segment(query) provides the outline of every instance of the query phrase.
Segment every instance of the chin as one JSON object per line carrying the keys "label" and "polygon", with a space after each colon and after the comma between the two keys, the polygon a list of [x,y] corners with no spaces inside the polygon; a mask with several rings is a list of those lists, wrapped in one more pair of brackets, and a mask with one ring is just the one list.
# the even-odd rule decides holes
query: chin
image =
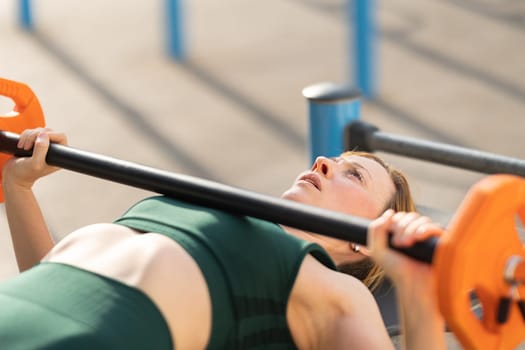
{"label": "chin", "polygon": [[301,190],[296,188],[291,188],[283,193],[281,197],[283,199],[289,200],[305,204],[311,204],[311,200],[309,198],[308,194]]}

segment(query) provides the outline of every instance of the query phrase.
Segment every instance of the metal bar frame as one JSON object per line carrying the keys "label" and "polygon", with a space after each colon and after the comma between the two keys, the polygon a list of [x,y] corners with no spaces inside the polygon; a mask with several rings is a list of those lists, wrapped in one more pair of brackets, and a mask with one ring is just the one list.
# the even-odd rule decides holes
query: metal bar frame
{"label": "metal bar frame", "polygon": [[496,174],[500,173],[511,174],[525,177],[525,160],[500,155],[473,149],[443,143],[424,140],[382,132],[375,126],[360,120],[352,122],[346,127],[345,134],[345,147],[348,149],[357,149],[369,152],[382,151],[403,156],[473,171],[488,174]]}

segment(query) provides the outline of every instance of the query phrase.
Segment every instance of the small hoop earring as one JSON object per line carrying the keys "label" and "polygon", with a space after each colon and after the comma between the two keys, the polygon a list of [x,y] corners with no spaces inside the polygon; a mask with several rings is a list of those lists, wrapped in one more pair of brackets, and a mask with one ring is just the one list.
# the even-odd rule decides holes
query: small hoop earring
{"label": "small hoop earring", "polygon": [[360,246],[357,244],[352,244],[352,251],[356,253],[359,253],[360,251]]}

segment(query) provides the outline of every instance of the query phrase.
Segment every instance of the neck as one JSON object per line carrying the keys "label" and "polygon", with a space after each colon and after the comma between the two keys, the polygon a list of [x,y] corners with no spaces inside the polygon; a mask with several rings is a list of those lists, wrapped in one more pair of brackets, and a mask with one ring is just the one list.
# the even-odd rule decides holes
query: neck
{"label": "neck", "polygon": [[289,227],[282,226],[283,230],[289,234],[308,242],[315,243],[322,247],[327,253],[336,265],[338,265],[347,262],[350,254],[354,254],[348,249],[341,248],[348,243],[341,241],[335,244],[324,236],[306,231],[301,230]]}
{"label": "neck", "polygon": [[282,228],[285,232],[298,238],[306,241],[313,242],[313,238],[312,234],[305,231],[286,226],[281,226]]}

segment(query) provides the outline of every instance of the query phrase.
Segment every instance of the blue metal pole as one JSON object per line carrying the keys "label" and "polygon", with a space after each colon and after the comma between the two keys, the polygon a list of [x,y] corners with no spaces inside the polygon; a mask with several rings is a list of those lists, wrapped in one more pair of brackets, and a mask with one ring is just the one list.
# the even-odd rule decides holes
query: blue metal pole
{"label": "blue metal pole", "polygon": [[19,23],[21,27],[27,30],[32,30],[33,28],[33,24],[30,0],[19,0]]}
{"label": "blue metal pole", "polygon": [[315,161],[318,156],[325,156],[330,157],[339,156],[344,150],[344,131],[346,126],[352,121],[360,118],[360,93],[356,90],[346,86],[329,83],[319,83],[307,87],[303,89],[303,96],[308,99],[309,121],[309,135],[310,143],[309,147],[311,162]]}
{"label": "blue metal pole", "polygon": [[349,37],[354,39],[351,46],[354,59],[354,85],[361,91],[365,97],[370,99],[374,97],[376,93],[375,74],[376,57],[375,56],[375,39],[376,41],[374,16],[375,4],[375,0],[349,0],[348,6],[349,16],[348,16],[350,23],[353,23],[353,31],[351,26],[348,27],[351,31]]}
{"label": "blue metal pole", "polygon": [[186,56],[185,47],[184,35],[183,30],[183,21],[182,8],[181,1],[177,0],[167,0],[166,7],[167,5],[167,17],[166,19],[167,23],[166,28],[167,26],[168,55],[178,61],[184,61]]}

